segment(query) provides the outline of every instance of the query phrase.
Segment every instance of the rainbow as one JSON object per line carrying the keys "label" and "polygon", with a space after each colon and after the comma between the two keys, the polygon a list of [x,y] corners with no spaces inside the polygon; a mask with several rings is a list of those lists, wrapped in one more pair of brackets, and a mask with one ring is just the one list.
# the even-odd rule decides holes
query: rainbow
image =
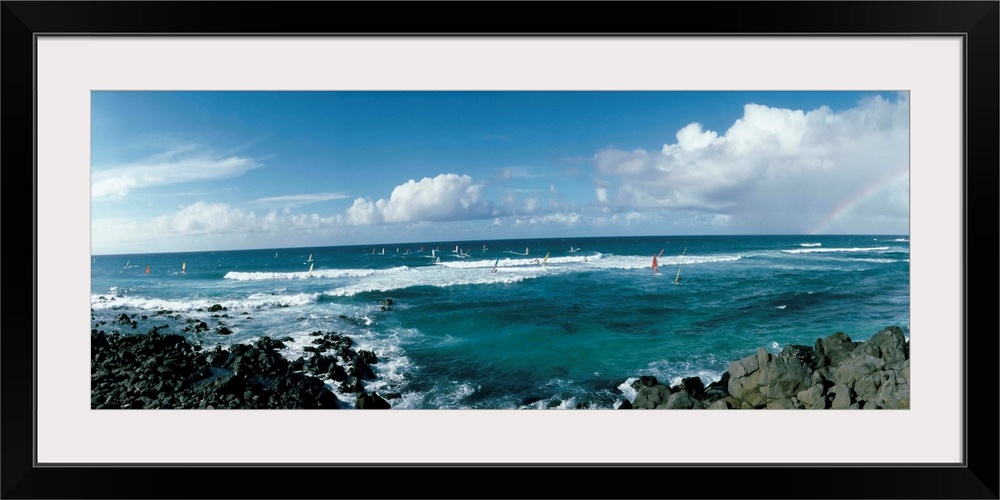
{"label": "rainbow", "polygon": [[808,231],[808,234],[824,234],[830,227],[841,219],[859,205],[871,199],[890,186],[902,181],[908,180],[909,176],[909,171],[905,170],[898,173],[893,173],[863,187],[837,205],[837,207],[819,223]]}

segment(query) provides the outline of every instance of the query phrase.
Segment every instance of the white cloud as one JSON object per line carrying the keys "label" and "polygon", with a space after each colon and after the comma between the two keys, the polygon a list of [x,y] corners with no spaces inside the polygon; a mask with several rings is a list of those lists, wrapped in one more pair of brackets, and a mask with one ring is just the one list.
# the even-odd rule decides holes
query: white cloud
{"label": "white cloud", "polygon": [[[811,111],[781,109],[747,103],[743,115],[722,136],[694,122],[677,131],[676,142],[664,144],[660,151],[603,149],[593,157],[595,169],[613,189],[601,185],[594,190],[597,203],[620,210],[643,209],[666,209],[705,214],[713,224],[730,224],[749,231],[804,231],[814,226],[845,202],[884,178],[905,174],[909,166],[909,111],[907,95],[902,94],[892,101],[877,97],[861,101],[856,108],[837,113],[824,106]],[[886,186],[880,203],[864,205],[871,211],[856,219],[858,232],[892,227],[906,232],[908,225],[908,182]],[[865,225],[863,220],[882,221],[881,225]]]}
{"label": "white cloud", "polygon": [[385,199],[377,202],[372,202],[358,197],[347,211],[347,223],[355,225],[366,225],[377,224],[383,222],[382,207],[385,203]]}
{"label": "white cloud", "polygon": [[484,218],[492,214],[492,204],[482,198],[482,185],[474,184],[470,175],[441,174],[432,178],[424,178],[419,182],[411,180],[394,188],[388,200],[382,199],[375,201],[359,197],[347,211],[347,221],[352,224],[363,225],[381,223],[396,223],[430,221],[447,221]]}
{"label": "white cloud", "polygon": [[279,205],[285,207],[297,207],[307,204],[334,200],[347,199],[348,195],[341,193],[312,193],[310,194],[303,194],[260,198],[251,202],[252,204]]}
{"label": "white cloud", "polygon": [[284,211],[272,210],[262,215],[223,203],[198,202],[184,207],[175,212],[144,221],[128,218],[111,218],[94,220],[92,226],[92,239],[95,253],[111,253],[121,251],[136,251],[149,248],[149,235],[155,235],[157,245],[164,251],[174,251],[209,248],[220,249],[231,249],[276,246],[289,246],[314,244],[316,239],[334,241],[336,237],[343,234],[344,221],[342,216],[324,217],[317,214],[295,214]]}
{"label": "white cloud", "polygon": [[156,186],[234,177],[261,166],[258,162],[250,158],[236,156],[216,157],[208,153],[199,153],[187,157],[177,158],[180,154],[188,152],[191,148],[183,148],[156,155],[147,161],[104,169],[96,169],[92,174],[92,183],[91,194],[94,199],[108,198],[113,199],[123,198],[134,190]]}
{"label": "white cloud", "polygon": [[528,213],[535,212],[539,207],[539,201],[535,198],[530,198],[525,200],[523,206],[523,212]]}
{"label": "white cloud", "polygon": [[689,150],[702,149],[710,145],[717,140],[718,134],[713,131],[704,131],[700,123],[694,122],[683,128],[677,133],[678,145],[685,150]]}

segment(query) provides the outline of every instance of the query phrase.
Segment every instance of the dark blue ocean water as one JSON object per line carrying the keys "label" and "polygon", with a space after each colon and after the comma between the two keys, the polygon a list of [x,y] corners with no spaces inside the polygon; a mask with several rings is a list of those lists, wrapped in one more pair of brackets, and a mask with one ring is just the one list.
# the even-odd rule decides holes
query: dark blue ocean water
{"label": "dark blue ocean water", "polygon": [[[639,375],[653,375],[664,382],[697,375],[707,383],[718,379],[731,362],[764,347],[775,354],[786,344],[813,344],[817,338],[843,331],[855,340],[865,340],[884,327],[896,324],[909,336],[910,300],[909,240],[907,236],[676,236],[446,242],[161,254],[99,255],[92,259],[92,308],[95,323],[127,313],[140,321],[137,330],[106,323],[102,330],[142,333],[161,324],[203,346],[249,342],[262,336],[292,337],[286,356],[299,357],[316,329],[351,335],[359,348],[374,350],[380,361],[374,367],[380,379],[367,385],[368,391],[402,394],[391,401],[395,408],[613,408],[633,395],[627,383]],[[185,335],[180,329],[192,319],[204,320],[213,330]],[[652,256],[659,255],[660,274],[652,272]],[[234,333],[219,336],[216,326],[226,326]],[[225,311],[208,312],[213,303],[226,307]],[[382,310],[385,299],[392,299],[392,310]],[[353,407],[353,399],[344,397],[345,407]]]}

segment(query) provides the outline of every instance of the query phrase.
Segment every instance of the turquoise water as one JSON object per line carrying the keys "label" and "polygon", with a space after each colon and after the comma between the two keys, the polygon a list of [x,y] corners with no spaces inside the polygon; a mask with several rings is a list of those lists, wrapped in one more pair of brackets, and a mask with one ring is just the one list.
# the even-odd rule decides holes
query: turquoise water
{"label": "turquoise water", "polygon": [[[407,243],[403,244],[160,254],[98,255],[92,260],[92,307],[95,324],[127,313],[140,323],[135,330],[110,323],[98,328],[140,333],[161,324],[201,345],[245,343],[262,336],[292,337],[286,356],[300,357],[316,329],[349,334],[360,348],[373,350],[380,359],[374,368],[380,379],[367,384],[368,391],[399,394],[390,400],[394,408],[613,408],[632,395],[627,382],[640,375],[653,375],[664,382],[697,375],[707,383],[718,379],[731,362],[762,346],[775,353],[787,344],[811,344],[840,330],[855,340],[865,340],[886,326],[898,325],[909,335],[909,240],[905,235],[856,236],[707,236],[635,237]],[[194,319],[205,321],[213,330],[197,333],[180,331]],[[659,255],[660,275],[651,269],[653,255]],[[234,333],[222,336],[213,329],[222,324]],[[208,311],[214,303],[227,308],[223,311]]]}

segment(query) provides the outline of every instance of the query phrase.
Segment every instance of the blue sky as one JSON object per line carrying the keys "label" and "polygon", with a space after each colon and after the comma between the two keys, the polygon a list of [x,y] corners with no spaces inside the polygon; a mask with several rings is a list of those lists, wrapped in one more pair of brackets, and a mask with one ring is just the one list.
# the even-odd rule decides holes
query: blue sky
{"label": "blue sky", "polygon": [[906,92],[581,92],[474,91],[246,92],[101,92],[92,92],[91,242],[94,254],[557,237],[676,234],[909,234],[909,106]]}

